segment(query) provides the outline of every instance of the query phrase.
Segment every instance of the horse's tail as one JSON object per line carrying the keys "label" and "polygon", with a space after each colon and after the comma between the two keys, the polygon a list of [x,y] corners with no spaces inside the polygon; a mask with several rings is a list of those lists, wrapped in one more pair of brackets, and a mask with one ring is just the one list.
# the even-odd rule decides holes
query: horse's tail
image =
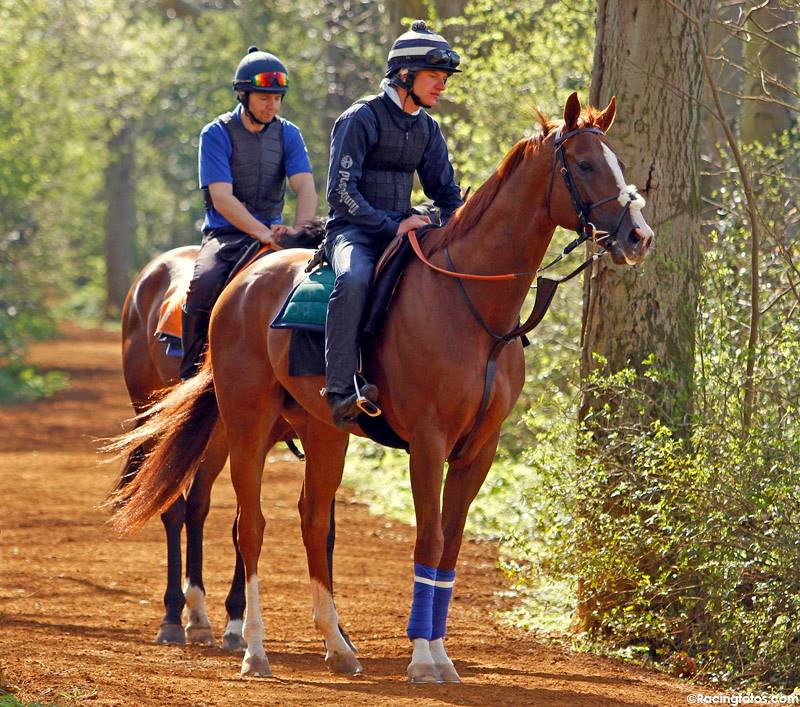
{"label": "horse's tail", "polygon": [[[138,419],[141,424],[129,432],[113,439],[103,450],[115,452],[120,456],[127,455],[127,462],[118,486],[110,495],[109,502],[115,507],[110,523],[118,532],[125,533],[138,529],[150,518],[165,511],[190,485],[200,465],[219,416],[211,366],[207,364],[194,377],[174,387]],[[148,454],[140,450],[146,444],[152,448]]]}
{"label": "horse's tail", "polygon": [[134,479],[146,458],[145,447],[139,444],[128,453],[115,487],[112,493],[116,494]]}

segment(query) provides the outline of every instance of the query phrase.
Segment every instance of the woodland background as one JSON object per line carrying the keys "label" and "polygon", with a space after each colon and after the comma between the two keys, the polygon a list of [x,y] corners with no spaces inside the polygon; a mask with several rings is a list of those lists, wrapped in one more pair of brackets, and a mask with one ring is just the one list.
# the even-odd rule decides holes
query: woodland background
{"label": "woodland background", "polygon": [[[235,105],[229,80],[250,43],[279,55],[291,69],[291,89],[282,113],[305,133],[323,211],[329,135],[334,118],[356,98],[377,90],[389,46],[410,18],[424,17],[448,38],[463,58],[464,73],[452,79],[436,116],[444,128],[461,186],[479,187],[513,143],[535,131],[534,105],[557,117],[570,91],[602,107],[616,94],[620,107],[610,137],[627,165],[626,176],[649,200],[644,214],[657,233],[653,256],[642,265],[622,270],[601,259],[582,282],[563,287],[527,353],[527,386],[506,426],[497,462],[471,514],[470,532],[500,541],[506,569],[517,585],[517,609],[509,619],[587,647],[728,685],[759,684],[790,691],[800,686],[800,390],[800,247],[798,243],[800,8],[796,0],[332,0],[0,0],[0,399],[7,402],[46,394],[66,381],[25,364],[26,344],[54,334],[61,319],[115,321],[132,276],[151,256],[174,246],[198,242],[203,209],[196,176],[197,137],[203,124]],[[383,512],[409,518],[410,498],[403,456],[358,443],[345,477]],[[570,237],[556,232],[554,249]]]}

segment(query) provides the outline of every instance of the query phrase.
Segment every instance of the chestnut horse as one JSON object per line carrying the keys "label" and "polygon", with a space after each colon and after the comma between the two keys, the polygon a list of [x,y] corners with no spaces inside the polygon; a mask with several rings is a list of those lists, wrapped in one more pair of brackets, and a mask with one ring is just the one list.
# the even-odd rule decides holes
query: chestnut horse
{"label": "chestnut horse", "polygon": [[[213,634],[205,608],[205,591],[202,576],[202,543],[204,522],[209,509],[211,488],[227,458],[227,444],[222,433],[222,426],[218,426],[208,443],[204,458],[185,497],[181,494],[161,515],[167,546],[167,587],[164,595],[165,615],[156,638],[156,643],[179,643],[213,644]],[[192,276],[199,246],[188,246],[171,250],[155,258],[142,269],[130,287],[122,312],[122,351],[124,380],[136,415],[142,415],[166,388],[178,382],[180,358],[167,354],[167,345],[155,337],[163,302],[175,291],[185,291]],[[227,650],[239,650],[245,647],[241,634],[245,602],[243,564],[238,550],[236,524],[234,520],[233,538],[236,555],[234,574],[226,603],[228,622],[221,644]],[[313,248],[320,244],[322,236],[322,221],[318,220],[292,235],[285,234],[279,239],[281,247]],[[133,478],[143,462],[147,445],[135,447],[127,456],[116,488],[121,488]],[[182,562],[180,540],[184,523],[186,527],[186,585],[181,589]],[[293,436],[288,424],[276,426],[275,438],[290,442]],[[180,619],[185,605],[189,621],[184,630]]]}
{"label": "chestnut horse", "polygon": [[[525,380],[521,339],[489,334],[515,331],[527,293],[557,225],[595,236],[618,265],[642,262],[654,235],[640,213],[645,201],[624,180],[619,163],[604,135],[615,117],[615,100],[603,111],[592,109],[582,112],[576,93],[566,101],[563,123],[549,123],[540,114],[541,133],[516,144],[484,185],[443,228],[428,233],[423,244],[428,258],[439,268],[483,277],[515,273],[497,281],[463,281],[463,294],[456,279],[446,277],[418,259],[409,264],[397,288],[379,340],[365,367],[366,377],[378,384],[385,420],[409,446],[411,484],[416,516],[413,595],[407,633],[414,647],[407,673],[411,682],[461,681],[444,647],[446,617],[467,512],[492,465],[502,423],[516,401]],[[311,582],[315,624],[325,638],[328,665],[334,672],[359,673],[362,667],[339,628],[326,555],[329,505],[341,480],[349,435],[333,426],[327,402],[320,396],[322,378],[288,376],[290,332],[268,328],[289,292],[303,277],[307,253],[284,251],[266,259],[236,280],[223,294],[211,315],[210,360],[195,379],[175,389],[144,427],[124,441],[131,446],[144,437],[157,440],[153,455],[125,493],[133,501],[116,516],[117,527],[130,530],[168,505],[192,479],[218,412],[228,432],[232,478],[239,504],[238,539],[246,575],[245,653],[240,671],[245,675],[270,675],[265,649],[257,570],[265,522],[259,501],[263,463],[276,424],[287,419],[301,439],[306,455],[305,480],[298,505]],[[484,396],[487,361],[498,340],[504,341],[495,360],[494,384]],[[442,494],[445,461],[448,467]]]}

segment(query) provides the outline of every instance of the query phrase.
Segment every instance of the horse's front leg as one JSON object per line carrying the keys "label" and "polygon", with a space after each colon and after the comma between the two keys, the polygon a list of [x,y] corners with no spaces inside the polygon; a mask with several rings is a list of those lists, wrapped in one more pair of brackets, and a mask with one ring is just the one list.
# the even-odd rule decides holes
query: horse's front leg
{"label": "horse's front leg", "polygon": [[167,550],[167,585],[164,596],[165,615],[158,632],[155,643],[170,644],[185,644],[185,639],[184,631],[181,624],[181,617],[185,602],[181,586],[182,564],[181,541],[181,535],[185,519],[186,501],[181,495],[160,517],[165,530]]}
{"label": "horse's front leg", "polygon": [[212,486],[224,465],[227,455],[227,450],[220,424],[213,436],[205,457],[193,482],[186,501],[186,539],[187,545],[186,578],[184,590],[188,619],[185,631],[187,641],[193,644],[214,645],[214,640],[211,624],[206,611],[206,596],[202,573],[203,557],[203,535],[204,525],[210,506],[210,499]]}
{"label": "horse's front leg", "polygon": [[443,552],[438,566],[433,601],[430,649],[436,667],[440,673],[444,682],[462,682],[445,649],[444,642],[449,607],[455,580],[455,569],[462,541],[464,528],[469,508],[484,482],[493,461],[499,438],[499,428],[475,455],[469,455],[463,460],[455,460],[449,464],[443,495],[442,512],[442,522],[444,541]]}
{"label": "horse's front leg", "polygon": [[232,539],[235,552],[235,566],[229,591],[225,603],[228,620],[226,628],[222,638],[222,647],[226,650],[233,652],[245,651],[246,643],[242,635],[245,605],[245,581],[244,566],[238,544],[238,516],[239,510],[237,506],[237,516],[234,520],[232,527]]}
{"label": "horse's front leg", "polygon": [[304,426],[298,425],[302,430],[301,438],[306,457],[306,469],[304,482],[298,506],[300,512],[303,537],[307,555],[312,594],[314,623],[324,638],[326,650],[325,662],[333,673],[360,674],[363,670],[347,637],[340,628],[338,615],[333,598],[332,575],[332,540],[331,536],[332,510],[335,493],[341,481],[349,435],[327,425],[308,419]]}
{"label": "horse's front leg", "polygon": [[440,509],[440,502],[443,468],[446,454],[444,441],[432,425],[422,427],[422,433],[413,437],[410,446],[410,473],[417,528],[414,556],[414,579],[412,604],[407,629],[407,634],[413,645],[412,659],[407,669],[408,680],[413,683],[438,683],[444,681],[431,652],[430,642],[432,638],[434,601],[437,573],[443,548],[442,519]]}

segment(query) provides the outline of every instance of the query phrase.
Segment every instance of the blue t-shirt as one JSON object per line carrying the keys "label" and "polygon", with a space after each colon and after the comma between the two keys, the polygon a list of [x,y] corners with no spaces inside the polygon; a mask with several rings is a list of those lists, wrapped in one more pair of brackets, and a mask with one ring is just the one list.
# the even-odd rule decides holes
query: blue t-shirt
{"label": "blue t-shirt", "polygon": [[[231,168],[232,145],[226,128],[216,120],[205,126],[200,135],[198,155],[199,173],[199,184],[201,189],[215,182],[233,183]],[[287,177],[300,173],[311,173],[311,166],[306,146],[299,128],[291,122],[279,116],[275,116],[282,124],[282,133],[284,152],[284,167]],[[229,221],[213,208],[206,210],[203,231],[230,226]],[[234,120],[241,120],[242,105],[238,105],[234,111]],[[279,222],[283,219],[279,218],[263,221],[267,225]]]}

